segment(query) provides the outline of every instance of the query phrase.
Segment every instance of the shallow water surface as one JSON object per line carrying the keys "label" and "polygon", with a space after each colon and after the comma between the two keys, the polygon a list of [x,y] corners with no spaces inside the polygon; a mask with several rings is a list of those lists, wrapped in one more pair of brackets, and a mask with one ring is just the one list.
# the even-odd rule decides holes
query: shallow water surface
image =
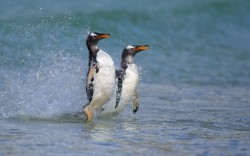
{"label": "shallow water surface", "polygon": [[[250,127],[249,120],[250,116],[247,108],[250,101],[239,101],[239,97],[250,96],[245,87],[221,89],[216,87],[198,87],[186,86],[182,88],[177,88],[174,86],[169,86],[149,85],[147,84],[140,87],[141,94],[141,106],[139,112],[134,116],[130,107],[123,113],[115,117],[97,118],[91,123],[83,124],[81,116],[64,115],[44,120],[21,117],[18,119],[0,119],[1,125],[0,129],[1,137],[1,150],[2,154],[18,155],[20,154],[31,155],[51,154],[49,155],[71,155],[94,154],[100,155],[107,154],[130,155],[139,154],[153,155],[155,154],[164,155],[168,154],[173,155],[187,154],[188,155],[232,155],[236,154],[245,155],[249,152]],[[142,90],[147,87],[147,91]]]}

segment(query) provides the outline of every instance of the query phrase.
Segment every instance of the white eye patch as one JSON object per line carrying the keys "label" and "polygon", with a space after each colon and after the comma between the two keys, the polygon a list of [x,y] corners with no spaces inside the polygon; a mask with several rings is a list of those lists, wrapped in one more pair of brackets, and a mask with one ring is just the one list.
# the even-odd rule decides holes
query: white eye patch
{"label": "white eye patch", "polygon": [[131,45],[129,45],[125,48],[128,49],[133,49],[135,47]]}
{"label": "white eye patch", "polygon": [[94,33],[90,33],[90,36],[94,37],[98,36]]}

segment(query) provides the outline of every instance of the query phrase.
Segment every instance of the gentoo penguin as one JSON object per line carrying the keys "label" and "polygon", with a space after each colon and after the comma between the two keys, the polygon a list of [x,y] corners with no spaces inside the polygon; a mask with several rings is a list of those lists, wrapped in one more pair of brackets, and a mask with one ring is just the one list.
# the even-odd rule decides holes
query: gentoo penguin
{"label": "gentoo penguin", "polygon": [[103,105],[109,100],[114,91],[115,77],[115,70],[114,63],[111,57],[106,53],[102,50],[97,47],[97,43],[102,39],[107,38],[111,35],[110,34],[106,34],[94,32],[93,32],[88,35],[86,42],[87,47],[89,51],[89,55],[88,70],[86,81],[86,91],[87,95],[88,103],[84,106],[83,111],[86,116],[86,121],[90,121],[93,120],[94,113],[100,110]]}
{"label": "gentoo penguin", "polygon": [[139,75],[137,67],[134,62],[134,56],[141,51],[149,49],[149,45],[138,45],[140,46],[133,45],[129,45],[123,50],[121,62],[121,69],[117,70],[116,73],[117,84],[116,89],[116,93],[115,97],[111,101],[104,105],[100,112],[101,116],[103,113],[104,115],[109,114],[118,113],[122,111],[128,103],[128,102],[132,101],[132,105],[133,113],[136,113],[139,108],[139,102],[137,90],[137,86],[139,78]]}

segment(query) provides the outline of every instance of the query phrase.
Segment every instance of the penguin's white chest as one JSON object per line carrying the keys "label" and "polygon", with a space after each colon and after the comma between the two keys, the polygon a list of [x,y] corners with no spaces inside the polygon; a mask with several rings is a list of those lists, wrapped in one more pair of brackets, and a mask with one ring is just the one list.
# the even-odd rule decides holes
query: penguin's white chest
{"label": "penguin's white chest", "polygon": [[111,95],[113,94],[115,81],[115,69],[113,61],[111,57],[107,54],[101,50],[99,50],[99,51],[97,54],[98,68],[99,69],[94,76],[94,82],[93,80],[94,89],[93,100],[96,99],[98,99],[100,106],[95,106],[98,107],[102,107],[103,104],[109,100]]}
{"label": "penguin's white chest", "polygon": [[120,101],[118,106],[117,111],[122,111],[128,103],[129,102],[131,101],[135,91],[136,90],[139,78],[138,70],[135,64],[131,64],[127,66],[126,73],[122,84],[122,88]]}

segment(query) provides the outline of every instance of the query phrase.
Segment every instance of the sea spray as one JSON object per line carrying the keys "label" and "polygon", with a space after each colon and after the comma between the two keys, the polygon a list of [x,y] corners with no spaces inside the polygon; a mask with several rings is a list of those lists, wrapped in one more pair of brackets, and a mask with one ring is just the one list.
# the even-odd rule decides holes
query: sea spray
{"label": "sea spray", "polygon": [[39,68],[30,70],[28,73],[22,73],[21,75],[10,81],[5,90],[1,94],[1,102],[0,117],[7,118],[14,117],[14,118],[22,116],[26,117],[39,118],[51,118],[59,116],[65,114],[73,114],[80,111],[86,100],[85,95],[84,88],[85,70],[87,70],[83,68],[83,62],[82,58],[78,56],[65,55],[62,53],[57,54],[52,54],[44,58]]}

